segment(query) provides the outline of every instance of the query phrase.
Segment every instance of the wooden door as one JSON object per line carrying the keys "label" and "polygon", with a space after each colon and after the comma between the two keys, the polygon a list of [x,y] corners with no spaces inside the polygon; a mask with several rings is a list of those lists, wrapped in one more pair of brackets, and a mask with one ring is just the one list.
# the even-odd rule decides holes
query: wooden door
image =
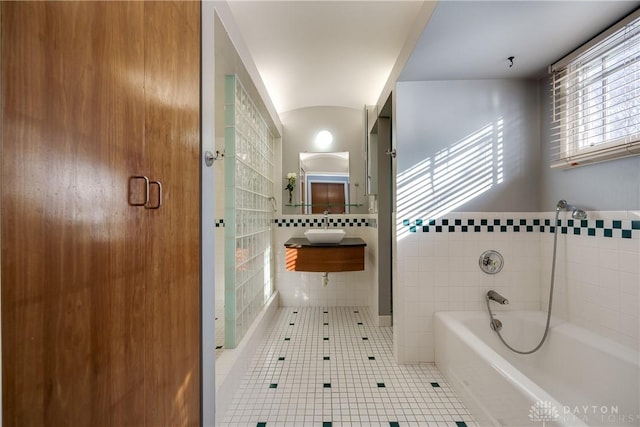
{"label": "wooden door", "polygon": [[345,198],[344,183],[319,183],[311,183],[311,193],[312,213],[322,213],[328,209],[330,214],[340,214],[345,213],[346,209],[345,202]]}
{"label": "wooden door", "polygon": [[145,334],[147,360],[145,364],[146,396],[146,419],[149,426],[174,426],[195,425],[199,423],[200,407],[200,210],[199,162],[200,142],[199,130],[200,60],[200,2],[169,2],[145,2],[145,86],[146,90],[145,127],[146,141],[145,152],[149,176],[162,182],[163,200],[160,210],[148,210],[147,264],[154,266],[148,272],[146,293]]}
{"label": "wooden door", "polygon": [[[184,23],[199,34],[199,8],[168,3],[163,7],[137,2],[2,2],[2,205],[1,209],[2,267],[2,413],[4,426],[198,425],[199,421],[199,364],[198,235],[198,189],[181,197],[171,196],[190,184],[167,179],[163,209],[152,211],[127,205],[128,177],[142,173],[160,181],[166,163],[175,169],[193,169],[197,175],[198,160],[192,163],[194,146],[199,146],[198,103],[198,81],[176,88],[175,67],[165,67],[181,49],[180,60],[199,52],[199,39],[192,45],[174,46],[183,39],[172,41],[163,51],[150,28],[184,28]],[[156,109],[146,100],[167,92],[174,95],[172,102],[158,102]],[[171,135],[171,151],[165,157],[153,152],[167,149],[168,142],[148,136]],[[182,155],[173,147],[181,146],[188,154]],[[180,215],[171,205],[182,204]],[[192,60],[186,66],[193,73]],[[185,257],[195,259],[183,265]],[[177,302],[169,307],[168,298]]]}

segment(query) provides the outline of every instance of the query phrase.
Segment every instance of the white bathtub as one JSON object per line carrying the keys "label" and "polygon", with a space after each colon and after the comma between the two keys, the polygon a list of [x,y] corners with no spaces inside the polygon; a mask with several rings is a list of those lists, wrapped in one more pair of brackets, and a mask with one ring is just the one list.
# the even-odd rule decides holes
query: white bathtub
{"label": "white bathtub", "polygon": [[[489,318],[486,311],[474,312],[436,312],[435,317],[435,360],[438,367],[457,392],[480,425],[509,426],[541,426],[571,426],[640,426],[639,353],[570,323],[553,319],[547,341],[539,351],[531,355],[519,355],[508,350],[489,327]],[[493,313],[503,322],[502,333],[509,344],[519,350],[530,350],[536,345],[544,331],[546,312],[530,311],[501,311]]]}

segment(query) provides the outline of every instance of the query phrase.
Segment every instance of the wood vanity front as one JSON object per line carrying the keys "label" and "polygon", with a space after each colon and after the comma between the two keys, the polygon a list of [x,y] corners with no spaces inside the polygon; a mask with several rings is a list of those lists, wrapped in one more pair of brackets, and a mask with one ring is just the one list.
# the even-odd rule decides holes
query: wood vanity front
{"label": "wood vanity front", "polygon": [[291,238],[285,244],[285,262],[287,271],[324,272],[334,272],[361,271],[365,270],[364,256],[366,243],[361,238],[344,238],[340,243],[330,244],[312,244],[305,238]]}

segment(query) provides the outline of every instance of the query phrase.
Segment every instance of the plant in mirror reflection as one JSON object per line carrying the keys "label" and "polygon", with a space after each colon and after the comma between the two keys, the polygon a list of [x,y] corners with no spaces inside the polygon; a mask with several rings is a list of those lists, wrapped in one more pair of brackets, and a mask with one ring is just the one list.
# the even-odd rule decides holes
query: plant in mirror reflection
{"label": "plant in mirror reflection", "polygon": [[291,172],[287,174],[287,177],[288,183],[285,188],[285,189],[289,191],[289,203],[292,203],[292,191],[294,190],[297,177],[296,173],[295,172]]}

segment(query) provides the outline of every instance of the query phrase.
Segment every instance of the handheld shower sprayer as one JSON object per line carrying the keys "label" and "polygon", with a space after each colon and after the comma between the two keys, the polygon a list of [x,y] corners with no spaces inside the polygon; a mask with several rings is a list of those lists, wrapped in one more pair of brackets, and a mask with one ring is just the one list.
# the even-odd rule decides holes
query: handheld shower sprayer
{"label": "handheld shower sprayer", "polygon": [[533,353],[540,349],[546,340],[549,333],[554,291],[556,265],[557,241],[559,224],[558,217],[561,210],[571,211],[571,217],[575,220],[585,220],[588,214],[583,210],[568,204],[566,200],[559,200],[556,207],[554,224],[558,226],[552,227],[553,239],[553,249],[550,281],[546,323],[543,336],[537,345],[532,350],[524,351],[516,349],[508,344],[502,336],[500,330],[503,322],[499,322],[493,316],[490,304],[490,299],[504,305],[509,302],[494,290],[490,290],[485,297],[488,312],[491,320],[490,326],[497,334],[502,343],[513,352],[524,355]]}

